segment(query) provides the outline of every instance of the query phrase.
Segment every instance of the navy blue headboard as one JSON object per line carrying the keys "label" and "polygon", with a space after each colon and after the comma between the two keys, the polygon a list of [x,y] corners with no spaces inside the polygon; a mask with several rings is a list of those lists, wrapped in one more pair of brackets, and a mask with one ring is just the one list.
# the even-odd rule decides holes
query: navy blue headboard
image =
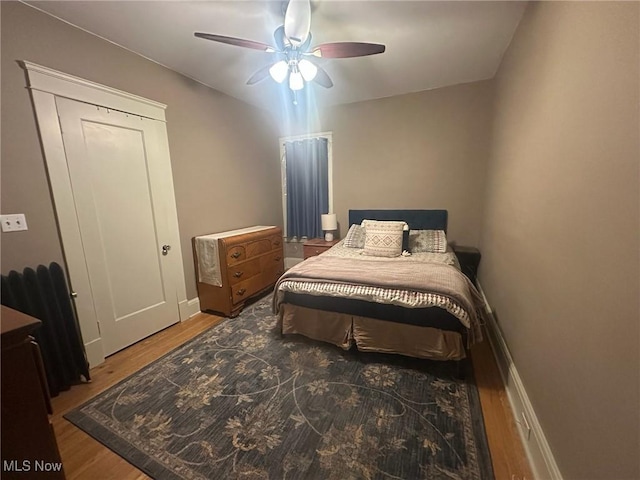
{"label": "navy blue headboard", "polygon": [[349,225],[359,224],[365,219],[387,221],[406,221],[410,229],[417,230],[442,230],[447,231],[448,214],[446,210],[349,210]]}

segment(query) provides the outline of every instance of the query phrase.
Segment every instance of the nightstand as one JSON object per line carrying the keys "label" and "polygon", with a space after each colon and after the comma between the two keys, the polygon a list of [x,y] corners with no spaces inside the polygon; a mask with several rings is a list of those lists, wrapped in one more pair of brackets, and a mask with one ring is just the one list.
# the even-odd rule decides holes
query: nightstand
{"label": "nightstand", "polygon": [[479,265],[481,258],[481,253],[477,248],[473,247],[454,245],[452,247],[457,257],[461,267],[462,272],[475,284]]}
{"label": "nightstand", "polygon": [[321,238],[314,238],[306,241],[303,245],[304,259],[321,254],[336,244],[341,240],[335,239],[331,241],[326,241]]}

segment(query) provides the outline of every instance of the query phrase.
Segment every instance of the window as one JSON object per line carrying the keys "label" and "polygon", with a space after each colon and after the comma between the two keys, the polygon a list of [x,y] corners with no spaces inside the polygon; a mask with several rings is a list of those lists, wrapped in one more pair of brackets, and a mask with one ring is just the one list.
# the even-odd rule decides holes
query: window
{"label": "window", "polygon": [[281,173],[283,197],[283,211],[285,236],[289,238],[316,237],[322,237],[321,220],[320,214],[333,212],[332,161],[332,135],[330,131],[316,134],[280,138],[281,168]]}

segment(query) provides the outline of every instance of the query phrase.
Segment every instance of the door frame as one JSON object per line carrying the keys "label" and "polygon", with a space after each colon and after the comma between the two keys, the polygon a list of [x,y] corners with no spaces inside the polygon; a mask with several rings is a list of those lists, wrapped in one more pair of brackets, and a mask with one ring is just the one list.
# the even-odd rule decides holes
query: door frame
{"label": "door frame", "polygon": [[[27,76],[27,86],[31,95],[44,156],[69,283],[75,298],[76,311],[88,360],[91,368],[105,361],[105,356],[93,300],[75,205],[55,99],[62,97],[132,114],[166,123],[165,111],[166,105],[26,61],[19,61]],[[168,195],[173,199],[168,214],[175,223],[175,236],[167,242],[175,246],[177,259],[172,273],[176,286],[180,320],[187,320],[189,314],[177,218],[173,182],[170,182]],[[171,170],[168,141],[165,147],[167,164]]]}

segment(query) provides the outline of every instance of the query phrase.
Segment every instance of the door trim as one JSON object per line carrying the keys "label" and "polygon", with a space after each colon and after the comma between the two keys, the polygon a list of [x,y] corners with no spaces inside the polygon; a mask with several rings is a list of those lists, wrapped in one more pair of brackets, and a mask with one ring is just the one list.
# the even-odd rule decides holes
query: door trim
{"label": "door trim", "polygon": [[166,122],[165,113],[166,105],[161,103],[93,82],[61,72],[24,60],[18,63],[27,71],[28,79],[28,88],[32,91],[40,91],[74,100],[101,106]]}
{"label": "door trim", "polygon": [[[93,300],[75,206],[55,100],[56,96],[83,102],[138,115],[166,123],[165,113],[166,105],[70,75],[26,61],[20,63],[27,73],[27,87],[30,91],[33,103],[45,161],[63,253],[71,289],[86,301],[76,301],[76,309],[88,360],[91,368],[105,361],[105,356],[95,311],[93,307]],[[171,240],[178,257],[175,275],[178,308],[181,320],[188,318],[186,290],[179,235]],[[167,212],[177,220],[177,212],[174,200],[172,212]],[[168,194],[175,198],[172,182]]]}

